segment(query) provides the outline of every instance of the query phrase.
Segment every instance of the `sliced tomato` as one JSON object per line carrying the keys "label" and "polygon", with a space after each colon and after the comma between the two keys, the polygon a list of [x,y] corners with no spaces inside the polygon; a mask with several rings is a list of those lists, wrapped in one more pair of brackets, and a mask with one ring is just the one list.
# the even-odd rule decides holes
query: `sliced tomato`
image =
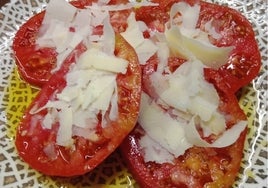
{"label": "sliced tomato", "polygon": [[[139,140],[141,136],[145,134],[143,129],[138,125],[119,147],[127,164],[134,177],[142,187],[146,188],[161,187],[165,188],[174,187],[191,187],[200,188],[208,186],[209,187],[231,187],[240,168],[240,163],[242,158],[245,138],[247,129],[242,132],[238,140],[232,145],[222,148],[215,148],[193,147],[189,149],[182,155],[175,159],[173,164],[168,163],[158,164],[154,162],[144,162],[143,151],[139,145]],[[227,114],[226,123],[227,128],[231,127],[235,124],[242,120],[246,120],[246,116],[240,107],[237,99],[235,95],[220,89],[217,89],[220,97],[220,104],[219,109],[223,114]],[[153,56],[143,68],[143,90],[153,98],[157,97],[153,90],[149,79],[149,75],[156,70],[157,64],[157,59]],[[180,66],[185,60],[173,57],[169,59],[169,65],[170,69]]]}
{"label": "sliced tomato", "polygon": [[[27,82],[35,86],[42,87],[50,78],[52,74],[51,71],[55,68],[57,59],[57,52],[52,48],[37,48],[36,43],[36,38],[37,40],[39,30],[42,24],[43,19],[46,11],[43,11],[33,16],[25,23],[20,27],[16,34],[14,38],[13,45],[13,49],[16,62],[20,76]],[[111,23],[114,28],[116,32],[123,31],[126,27],[126,19],[130,12],[126,10],[124,11],[119,11],[111,12]],[[78,1],[77,0],[69,2],[73,5],[78,8],[82,8],[95,2],[94,0],[86,0]],[[116,1],[111,3],[113,4],[120,3]]]}
{"label": "sliced tomato", "polygon": [[[260,54],[251,23],[239,12],[228,7],[197,0],[153,0],[152,2],[158,3],[160,6],[150,7],[142,7],[136,10],[136,18],[143,21],[153,30],[164,32],[165,24],[169,19],[169,12],[171,7],[174,3],[183,1],[189,3],[189,4],[200,3],[201,7],[199,19],[196,27],[204,30],[205,24],[212,19],[212,25],[221,36],[219,40],[211,39],[211,43],[219,47],[228,46],[233,46],[234,48],[230,54],[228,62],[226,64],[219,68],[218,72],[221,76],[221,79],[228,83],[230,92],[235,93],[240,88],[248,84],[254,78],[258,75],[261,64],[261,58]],[[207,77],[213,78],[208,73]]]}
{"label": "sliced tomato", "polygon": [[[244,145],[247,129],[243,131],[237,141],[233,144],[227,147],[221,148],[215,148],[193,147],[189,149],[182,155],[175,159],[173,164],[168,163],[158,164],[154,162],[145,162],[143,156],[144,154],[139,145],[139,138],[145,134],[140,125],[136,127],[120,146],[120,150],[130,170],[140,186],[148,188],[152,187],[181,187],[179,188],[194,187],[198,188],[205,187],[231,187],[240,168],[240,164],[243,154]],[[218,40],[210,40],[215,46],[235,46],[229,57],[228,62],[217,70],[209,68],[204,69],[204,74],[207,81],[213,83],[220,97],[220,103],[219,110],[224,114],[228,114],[226,117],[226,125],[228,129],[241,120],[246,120],[246,116],[238,104],[238,100],[235,95],[238,89],[249,83],[258,74],[260,67],[260,55],[252,27],[248,21],[238,12],[227,7],[200,1],[201,7],[201,14],[198,22],[197,27],[202,29],[205,23],[212,19],[212,23],[217,30],[223,37]],[[159,3],[159,7],[144,7],[137,9],[137,13],[136,18],[145,22],[154,31],[162,32],[165,24],[169,17],[169,12],[171,5],[180,0],[153,0],[152,2]],[[154,92],[149,78],[151,73],[156,71],[158,63],[158,58],[154,56],[142,67],[143,77],[143,90],[153,98],[159,97]],[[171,56],[168,62],[171,73],[185,61],[185,60]],[[199,1],[185,1],[192,4]],[[248,49],[243,50],[243,46]]]}
{"label": "sliced tomato", "polygon": [[[154,162],[145,162],[143,156],[144,151],[140,148],[139,141],[140,137],[145,134],[143,129],[138,125],[136,127],[120,146],[120,150],[130,170],[140,186],[146,188],[161,187],[165,188],[174,187],[193,187],[197,188],[208,187],[231,187],[240,168],[240,163],[242,158],[246,133],[247,129],[242,132],[238,140],[232,145],[222,148],[217,148],[193,147],[189,149],[182,155],[175,159],[173,164],[168,163],[158,164]],[[220,104],[219,109],[223,114],[228,114],[228,118],[226,118],[226,125],[228,129],[241,120],[246,120],[246,116],[238,104],[236,96],[232,93],[226,93],[222,90],[218,90],[220,97]],[[147,65],[143,67],[143,90],[152,97],[157,97],[154,93],[150,82],[148,78],[149,75],[156,70],[157,65],[157,61],[155,58],[151,58]],[[180,66],[185,60],[177,58],[170,58],[169,63],[170,69]]]}
{"label": "sliced tomato", "polygon": [[90,171],[104,160],[107,156],[113,152],[127,135],[133,128],[136,122],[139,110],[141,87],[141,72],[136,54],[133,48],[117,33],[116,38],[115,55],[129,61],[129,65],[126,74],[118,74],[117,78],[118,94],[118,118],[114,121],[110,121],[108,125],[103,129],[100,124],[97,127],[97,134],[99,139],[95,141],[91,141],[82,137],[74,136],[74,147],[64,147],[56,144],[56,138],[58,126],[56,123],[52,125],[52,129],[44,129],[41,124],[41,120],[46,114],[46,110],[43,110],[34,115],[29,112],[37,106],[41,107],[46,104],[49,99],[64,88],[66,84],[65,75],[74,61],[85,49],[83,45],[79,45],[73,53],[67,58],[58,72],[52,76],[48,83],[44,86],[38,95],[27,110],[18,128],[15,143],[19,154],[25,162],[26,162],[33,168],[47,175],[60,176],[69,176],[80,175]]}

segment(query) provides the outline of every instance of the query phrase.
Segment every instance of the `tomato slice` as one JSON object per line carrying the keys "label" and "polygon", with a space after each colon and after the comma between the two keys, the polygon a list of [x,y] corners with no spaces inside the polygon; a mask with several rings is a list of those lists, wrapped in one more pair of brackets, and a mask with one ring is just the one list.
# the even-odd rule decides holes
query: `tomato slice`
{"label": "tomato slice", "polygon": [[[25,23],[21,26],[15,35],[12,48],[13,48],[14,54],[16,60],[16,64],[20,75],[25,81],[35,86],[40,87],[47,83],[50,78],[52,74],[51,71],[56,67],[57,57],[57,53],[55,49],[51,48],[36,48],[36,42],[37,36],[43,20],[46,11],[43,11],[33,16]],[[113,26],[115,31],[119,32],[124,30],[126,26],[126,20],[129,13],[128,9],[123,11],[119,11],[111,12],[111,23]],[[88,5],[91,5],[94,0],[90,0],[76,1],[77,0],[69,2],[74,6],[81,9]],[[111,4],[122,3],[126,1],[119,2],[115,1]]]}
{"label": "tomato slice", "polygon": [[[239,12],[228,7],[197,0],[166,0],[162,1],[158,0],[152,0],[160,6],[150,7],[142,7],[136,10],[136,18],[145,22],[151,30],[155,31],[164,32],[165,24],[169,19],[169,12],[171,7],[174,3],[183,1],[191,4],[200,3],[201,8],[198,22],[196,28],[204,29],[207,22],[212,20],[212,25],[221,36],[220,39],[211,39],[211,43],[219,47],[228,46],[232,46],[234,47],[229,56],[228,62],[219,68],[218,72],[221,76],[221,80],[225,80],[228,85],[230,92],[235,93],[240,88],[248,84],[258,75],[261,65],[261,58],[260,54],[251,23]],[[208,74],[207,77],[213,79],[212,75]]]}
{"label": "tomato slice", "polygon": [[[190,148],[182,155],[173,160],[173,164],[169,163],[165,163],[159,164],[155,162],[145,162],[143,157],[144,153],[139,144],[139,140],[145,133],[141,126],[138,124],[137,126],[123,142],[120,146],[120,150],[131,172],[141,187],[147,188],[160,187],[166,188],[173,187],[194,187],[199,188],[206,187],[231,187],[240,168],[240,163],[242,158],[245,138],[248,129],[245,129],[241,134],[237,141],[233,144],[227,147],[219,148],[194,147]],[[226,127],[230,128],[235,124],[242,120],[246,120],[246,117],[239,105],[236,96],[232,93],[226,92],[218,89],[220,100],[219,110],[224,114],[228,114],[228,118],[226,118]],[[153,98],[158,97],[155,96],[149,79],[149,75],[156,70],[157,64],[157,59],[153,56],[143,68],[143,90]],[[171,70],[175,67],[179,67],[185,60],[173,57],[169,59],[169,67]]]}
{"label": "tomato slice", "polygon": [[20,156],[26,162],[33,168],[47,175],[60,176],[69,176],[80,175],[90,171],[104,160],[110,154],[114,151],[135,125],[139,110],[141,87],[141,72],[136,54],[133,48],[117,33],[116,38],[115,55],[129,61],[129,63],[126,74],[118,74],[116,79],[118,91],[118,118],[114,121],[110,121],[106,127],[97,126],[97,132],[99,140],[91,141],[80,136],[73,136],[74,142],[74,147],[64,147],[56,144],[56,137],[58,128],[57,124],[53,124],[51,129],[44,129],[41,124],[36,118],[43,119],[46,113],[44,110],[32,115],[31,111],[36,105],[40,107],[46,104],[49,99],[64,88],[66,84],[65,76],[74,60],[86,49],[81,43],[76,49],[64,62],[60,70],[52,76],[48,83],[45,85],[27,110],[18,128],[15,143]]}
{"label": "tomato slice", "polygon": [[[130,170],[140,186],[148,188],[152,187],[178,187],[182,188],[191,187],[201,188],[202,187],[231,187],[240,168],[240,164],[243,154],[244,145],[247,129],[244,130],[236,142],[228,147],[218,148],[193,147],[189,149],[182,155],[175,159],[173,164],[169,163],[159,164],[155,162],[145,162],[143,157],[144,153],[139,144],[139,140],[145,133],[139,124],[137,126],[123,142],[120,146],[120,150]],[[238,104],[238,100],[235,95],[238,89],[249,83],[252,79],[256,77],[260,68],[260,54],[254,36],[253,30],[249,22],[238,12],[226,7],[201,1],[191,1],[185,0],[191,4],[199,2],[201,6],[201,14],[196,28],[203,28],[205,23],[212,19],[212,23],[216,29],[222,36],[219,40],[210,40],[215,46],[234,46],[234,48],[229,56],[228,62],[217,70],[210,68],[203,69],[205,78],[208,82],[213,83],[220,97],[220,101],[219,110],[224,114],[228,114],[228,118],[226,118],[226,125],[228,129],[241,120],[246,120],[246,116]],[[180,0],[166,0],[162,1],[156,0],[152,1],[159,3],[159,7],[143,7],[136,10],[137,12],[136,18],[143,21],[154,31],[162,32],[165,24],[169,17],[169,12],[171,5]],[[157,57],[153,56],[142,68],[142,90],[149,95],[153,99],[157,97],[153,89],[149,78],[152,73],[156,71],[158,63]],[[172,72],[186,60],[175,57],[170,57],[168,61],[169,69]],[[243,46],[248,49],[243,50]]]}

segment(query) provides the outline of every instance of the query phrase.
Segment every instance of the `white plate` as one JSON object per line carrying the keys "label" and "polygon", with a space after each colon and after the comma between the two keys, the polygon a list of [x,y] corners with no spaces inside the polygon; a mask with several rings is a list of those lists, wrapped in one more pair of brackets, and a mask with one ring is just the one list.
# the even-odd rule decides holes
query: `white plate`
{"label": "white plate", "polygon": [[[21,161],[16,152],[14,145],[14,139],[15,129],[22,115],[25,108],[32,99],[37,90],[19,80],[14,64],[11,47],[13,38],[20,25],[36,12],[40,12],[45,6],[44,0],[11,0],[9,3],[3,6],[0,11],[0,113],[0,187],[28,187],[32,186],[37,187],[135,187],[135,182],[128,171],[117,152],[111,155],[107,160],[91,173],[74,178],[58,178],[45,176],[28,167],[28,165]],[[245,147],[243,161],[241,165],[241,170],[233,187],[238,187],[245,188],[254,187],[262,188],[267,187],[267,159],[268,155],[267,146],[267,131],[268,127],[267,112],[267,105],[268,99],[267,95],[268,81],[268,56],[267,47],[268,33],[267,29],[268,25],[268,3],[264,0],[214,0],[213,2],[230,6],[242,12],[250,21],[254,28],[262,57],[262,69],[260,75],[248,86],[243,89],[240,104],[248,116],[249,122],[249,131]]]}

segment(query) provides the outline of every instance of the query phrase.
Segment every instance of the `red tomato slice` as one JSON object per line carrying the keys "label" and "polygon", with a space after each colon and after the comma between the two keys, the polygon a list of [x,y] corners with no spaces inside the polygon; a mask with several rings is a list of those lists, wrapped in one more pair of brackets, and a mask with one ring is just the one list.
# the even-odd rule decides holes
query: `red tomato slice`
{"label": "red tomato slice", "polygon": [[[230,92],[235,93],[240,88],[248,84],[259,72],[261,64],[261,57],[251,24],[246,18],[237,11],[225,6],[222,6],[206,2],[195,0],[166,0],[162,1],[158,0],[154,0],[151,2],[156,2],[160,6],[152,7],[142,7],[136,10],[136,18],[143,21],[153,30],[164,32],[165,24],[169,19],[169,12],[171,7],[174,3],[183,1],[189,3],[189,4],[200,3],[201,7],[199,19],[197,24],[197,28],[204,28],[205,23],[206,23],[213,18],[212,24],[220,34],[222,37],[218,40],[210,40],[213,44],[220,47],[225,46],[235,46],[229,57],[229,59],[227,63],[219,68],[218,72],[221,76],[221,79],[228,83]],[[208,73],[207,77],[213,78]]]}
{"label": "red tomato slice", "polygon": [[[97,127],[98,140],[93,142],[78,136],[73,137],[74,141],[74,147],[70,148],[57,145],[56,140],[58,125],[54,124],[51,129],[43,129],[41,122],[36,119],[36,115],[42,119],[46,114],[45,110],[39,112],[33,116],[30,112],[33,107],[37,105],[39,107],[45,105],[50,98],[65,87],[66,83],[64,76],[68,71],[71,63],[86,49],[81,45],[67,58],[59,71],[53,75],[47,84],[43,88],[27,110],[18,128],[15,143],[20,156],[26,162],[33,168],[47,175],[62,176],[69,176],[80,175],[90,171],[104,160],[107,156],[113,152],[127,135],[133,128],[136,122],[139,110],[141,87],[141,73],[136,54],[133,48],[117,33],[116,40],[115,55],[129,61],[129,65],[126,74],[118,74],[117,78],[118,96],[118,108],[119,113],[116,121],[112,121],[103,129],[99,124]],[[44,150],[46,147],[46,153]]]}
{"label": "red tomato slice", "polygon": [[[240,135],[239,139],[233,144],[227,147],[221,148],[215,148],[193,147],[189,149],[182,155],[175,159],[173,164],[168,163],[158,164],[154,162],[144,162],[143,151],[140,147],[139,142],[140,137],[145,134],[143,129],[138,125],[123,142],[120,146],[120,150],[131,172],[141,187],[148,188],[161,187],[165,188],[174,187],[190,187],[201,188],[206,186],[211,187],[231,187],[240,168],[240,163],[242,158],[246,133],[247,129],[244,130]],[[224,91],[218,90],[220,97],[220,104],[219,109],[223,114],[228,114],[228,118],[226,118],[226,125],[228,129],[241,120],[246,120],[246,116],[239,106],[236,96],[232,93],[224,93]],[[148,77],[157,67],[157,61],[155,58],[151,58],[147,65],[143,67],[143,90],[153,98],[155,97],[154,92],[152,92],[151,84]],[[181,65],[185,61],[181,59],[171,58],[169,64],[170,69]]]}
{"label": "red tomato slice", "polygon": [[[16,34],[14,38],[13,45],[13,49],[16,60],[16,62],[20,76],[27,82],[35,86],[42,87],[50,78],[52,74],[51,71],[55,68],[56,64],[56,58],[58,54],[53,48],[36,48],[36,43],[37,35],[42,24],[43,19],[46,11],[42,11],[32,17],[24,24],[20,27]],[[126,20],[130,12],[126,10],[124,11],[111,12],[111,23],[114,28],[116,32],[123,31],[126,27]],[[85,0],[81,1],[72,1],[71,4],[78,8],[83,8],[88,5],[91,5],[94,0]],[[114,4],[119,3],[124,3],[115,1],[116,2],[110,2]]]}
{"label": "red tomato slice", "polygon": [[[238,140],[233,144],[227,147],[221,148],[213,148],[193,147],[189,149],[182,155],[175,159],[174,164],[165,163],[159,164],[152,162],[144,162],[143,153],[139,145],[139,138],[144,134],[144,130],[138,125],[120,146],[122,154],[128,165],[130,170],[140,186],[148,188],[152,187],[178,187],[182,188],[187,187],[194,187],[198,188],[205,187],[231,187],[239,170],[243,152],[245,138],[247,129],[242,132]],[[228,129],[241,120],[246,120],[246,116],[239,106],[235,93],[238,89],[247,84],[258,74],[260,67],[260,55],[251,25],[240,13],[227,7],[222,6],[201,1],[201,15],[197,27],[201,29],[207,21],[213,18],[213,23],[223,37],[219,40],[210,41],[217,46],[234,46],[234,50],[230,54],[229,61],[218,70],[208,68],[204,70],[206,80],[214,84],[220,97],[220,103],[219,110],[225,114],[229,114],[225,121]],[[180,0],[166,0],[162,1],[156,0],[152,1],[159,3],[159,7],[143,7],[137,10],[136,18],[143,21],[152,29],[162,32],[165,24],[169,18],[168,13],[172,4]],[[142,69],[143,75],[143,79],[142,83],[144,91],[149,94],[152,98],[156,97],[152,88],[149,78],[150,74],[156,71],[158,61],[156,57],[152,57]],[[170,70],[173,71],[182,64],[185,60],[175,57],[171,57],[168,62]],[[187,2],[194,3],[199,1],[186,1]],[[243,47],[247,48],[244,52]]]}

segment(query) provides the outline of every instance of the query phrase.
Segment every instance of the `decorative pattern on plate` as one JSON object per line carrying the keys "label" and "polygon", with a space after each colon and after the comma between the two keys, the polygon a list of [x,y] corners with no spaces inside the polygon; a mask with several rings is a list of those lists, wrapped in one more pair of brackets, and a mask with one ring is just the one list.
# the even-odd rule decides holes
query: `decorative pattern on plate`
{"label": "decorative pattern on plate", "polygon": [[[118,152],[113,153],[105,162],[91,172],[83,176],[72,178],[60,178],[44,176],[32,169],[20,159],[14,146],[14,138],[16,127],[20,120],[26,107],[27,107],[38,90],[20,80],[15,67],[11,48],[12,40],[20,25],[25,22],[31,15],[44,9],[47,1],[41,0],[12,0],[0,9],[0,15],[0,102],[0,187],[83,187],[137,187],[120,156]],[[268,161],[267,140],[268,122],[267,118],[268,105],[267,107],[268,95],[268,51],[267,47],[268,39],[268,3],[264,0],[257,0],[253,1],[249,0],[211,0],[214,2],[232,7],[242,12],[250,21],[254,28],[261,53],[263,62],[262,70],[258,78],[253,81],[252,84],[242,89],[241,93],[240,104],[247,114],[249,122],[249,131],[245,147],[243,161],[241,165],[240,173],[233,187],[258,187],[263,188],[267,187],[267,159]]]}

